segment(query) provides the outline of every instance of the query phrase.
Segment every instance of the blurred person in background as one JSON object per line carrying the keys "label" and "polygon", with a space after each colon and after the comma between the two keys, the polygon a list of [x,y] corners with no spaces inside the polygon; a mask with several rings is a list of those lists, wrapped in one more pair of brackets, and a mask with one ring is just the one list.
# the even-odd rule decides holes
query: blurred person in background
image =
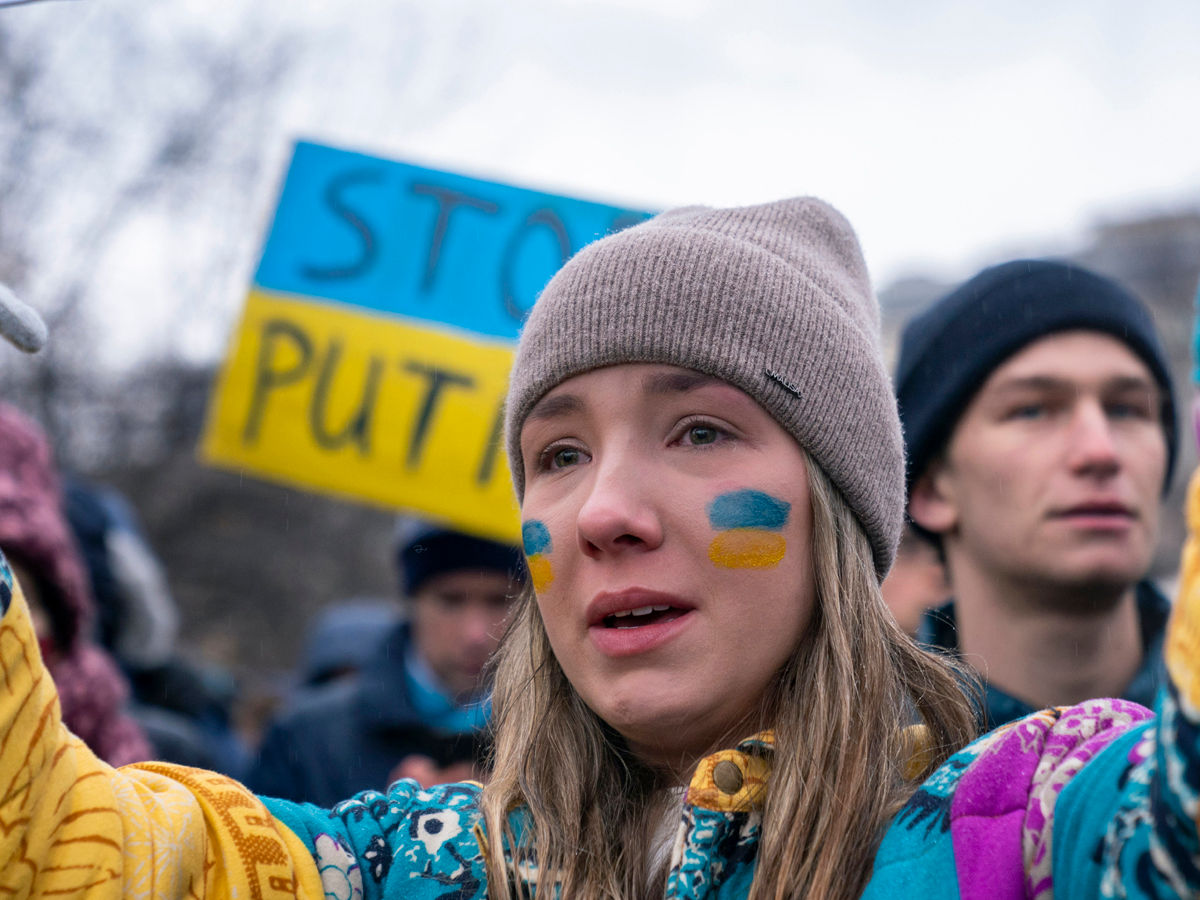
{"label": "blurred person in background", "polygon": [[399,600],[364,597],[355,597],[335,604],[323,610],[314,623],[306,639],[297,678],[297,688],[302,692],[320,688],[356,676],[388,635],[403,619]]}
{"label": "blurred person in background", "polygon": [[398,534],[397,560],[406,613],[404,620],[392,625],[355,675],[305,693],[270,726],[246,783],[258,793],[328,806],[364,789],[383,790],[397,778],[410,777],[425,785],[479,777],[490,704],[484,667],[499,642],[512,598],[524,583],[524,564],[518,548],[431,525],[407,522]]}
{"label": "blurred person in background", "polygon": [[893,566],[880,586],[884,600],[902,629],[911,636],[916,636],[927,611],[946,602],[950,592],[943,563],[935,546],[919,535],[909,525],[904,529]]}
{"label": "blurred person in background", "polygon": [[98,613],[98,637],[129,677],[133,692],[131,711],[154,745],[156,759],[219,771],[236,778],[245,777],[251,753],[232,723],[239,690],[233,676],[219,667],[185,658],[177,647],[180,616],[163,567],[141,528],[136,512],[119,492],[108,486],[92,484],[78,478],[66,478],[64,494],[66,515],[85,561]]}
{"label": "blurred person in background", "polygon": [[0,404],[0,546],[24,587],[34,613],[37,634],[48,669],[58,687],[65,724],[107,762],[115,766],[153,758],[154,749],[128,711],[129,685],[110,655],[92,640],[94,609],[85,568],[63,513],[60,482],[46,437],[36,424],[8,404]]}
{"label": "blurred person in background", "polygon": [[310,624],[305,638],[300,660],[294,672],[283,679],[276,706],[266,718],[270,721],[285,718],[296,708],[304,705],[314,696],[319,695],[331,686],[355,679],[391,633],[404,619],[400,598],[352,597],[326,606]]}
{"label": "blurred person in background", "polygon": [[1161,653],[1170,604],[1147,576],[1155,551],[1162,498],[1175,460],[1176,424],[1169,366],[1148,310],[1128,290],[1109,279],[1065,262],[1021,260],[985,269],[911,321],[903,331],[896,382],[908,458],[909,517],[918,532],[937,545],[947,567],[953,600],[923,616],[917,638],[928,645],[959,654],[985,678],[984,724],[992,728],[1043,707],[1075,703],[1090,697],[1122,697],[1150,707],[1165,677]]}
{"label": "blurred person in background", "polygon": [[153,669],[166,663],[174,655],[180,624],[179,610],[171,593],[163,565],[149,545],[131,505],[116,489],[68,475],[64,478],[64,509],[87,566],[97,608],[97,637],[127,670]]}

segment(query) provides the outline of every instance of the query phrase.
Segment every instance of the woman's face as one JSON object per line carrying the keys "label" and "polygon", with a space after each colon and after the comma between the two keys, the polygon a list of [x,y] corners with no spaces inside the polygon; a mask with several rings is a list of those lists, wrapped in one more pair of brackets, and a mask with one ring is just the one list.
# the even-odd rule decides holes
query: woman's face
{"label": "woman's face", "polygon": [[583,700],[648,762],[684,770],[717,743],[744,736],[740,731],[754,727],[763,693],[805,633],[815,603],[810,548],[812,521],[804,458],[798,444],[748,394],[720,380],[670,365],[629,364],[596,370],[564,381],[538,402],[523,424],[521,440],[526,486],[522,511],[525,548],[543,620],[557,660]]}

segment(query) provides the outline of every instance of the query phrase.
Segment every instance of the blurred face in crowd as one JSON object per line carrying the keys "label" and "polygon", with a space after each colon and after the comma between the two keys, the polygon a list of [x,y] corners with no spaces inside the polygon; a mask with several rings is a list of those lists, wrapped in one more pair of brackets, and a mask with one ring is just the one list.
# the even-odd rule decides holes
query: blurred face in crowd
{"label": "blurred face in crowd", "polygon": [[925,611],[942,604],[948,599],[950,593],[944,566],[933,544],[909,528],[904,533],[893,564],[881,586],[883,598],[899,625],[908,634],[916,636]]}
{"label": "blurred face in crowd", "polygon": [[508,574],[490,570],[463,570],[435,575],[423,582],[412,598],[411,619],[416,650],[445,687],[462,703],[479,693],[484,665],[498,644],[509,608],[513,590]]}
{"label": "blurred face in crowd", "polygon": [[525,545],[542,618],[559,665],[587,705],[625,738],[643,760],[670,768],[682,766],[749,725],[775,675],[806,633],[814,603],[810,544],[812,524],[805,458],[799,446],[752,397],[723,381],[670,365],[629,364],[595,370],[564,381],[538,402],[525,421],[520,435],[526,486],[522,510]]}
{"label": "blurred face in crowd", "polygon": [[993,372],[970,403],[956,427],[944,455],[915,486],[909,510],[916,521],[943,536],[952,581],[962,566],[1009,581],[1031,579],[1066,586],[1128,587],[1144,576],[1150,564],[1156,539],[1167,451],[1160,413],[1162,394],[1146,365],[1121,341],[1097,332],[1073,331],[1048,336],[1025,347]]}

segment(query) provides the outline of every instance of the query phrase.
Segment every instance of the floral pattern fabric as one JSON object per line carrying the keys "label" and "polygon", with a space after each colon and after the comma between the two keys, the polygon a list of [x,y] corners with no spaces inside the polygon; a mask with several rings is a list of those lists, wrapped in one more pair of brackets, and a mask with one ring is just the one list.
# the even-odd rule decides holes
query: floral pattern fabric
{"label": "floral pattern fabric", "polygon": [[[329,810],[278,800],[261,800],[222,775],[155,763],[116,770],[104,766],[59,723],[55,693],[42,665],[22,595],[0,563],[0,602],[12,600],[0,623],[0,768],[11,775],[0,787],[0,893],[13,897],[44,896],[51,885],[58,896],[122,897],[133,884],[154,884],[144,896],[292,896],[377,900],[481,900],[488,894],[479,786],[467,783],[422,790],[412,781],[397,782],[386,793],[366,792]],[[1164,653],[1172,681],[1158,698],[1158,715],[1125,700],[1101,700],[1037,713],[988,734],[948,760],[910,797],[885,834],[864,896],[870,900],[1003,900],[1007,898],[1200,897],[1200,553],[1194,539],[1200,528],[1200,478],[1193,478],[1189,511],[1192,533]],[[665,896],[674,900],[729,900],[746,896],[754,877],[761,823],[756,810],[770,779],[770,739],[766,734],[704,761],[686,795]],[[537,859],[528,855],[518,867],[526,884],[537,885]],[[519,834],[527,813],[517,809],[511,824]],[[544,885],[533,893],[541,900],[558,892]]]}

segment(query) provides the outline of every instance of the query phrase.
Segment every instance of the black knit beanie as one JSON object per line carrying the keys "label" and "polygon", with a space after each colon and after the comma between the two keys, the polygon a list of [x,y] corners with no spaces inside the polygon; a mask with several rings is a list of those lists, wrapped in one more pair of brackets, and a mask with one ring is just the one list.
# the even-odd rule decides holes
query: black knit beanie
{"label": "black knit beanie", "polygon": [[943,448],[967,405],[992,371],[1025,346],[1051,333],[1081,329],[1106,333],[1125,343],[1147,366],[1162,390],[1161,418],[1166,438],[1167,460],[1164,488],[1170,483],[1176,455],[1176,423],[1174,399],[1168,363],[1148,310],[1134,295],[1113,280],[1068,263],[1045,260],[1017,260],[985,269],[909,322],[903,332],[895,382],[906,447],[908,492],[936,454]]}
{"label": "black knit beanie", "polygon": [[507,574],[513,582],[514,588],[519,587],[526,577],[524,558],[517,547],[447,529],[434,525],[417,525],[402,528],[398,536],[397,559],[401,589],[404,595],[411,598],[427,579],[437,575],[466,570],[486,570]]}

